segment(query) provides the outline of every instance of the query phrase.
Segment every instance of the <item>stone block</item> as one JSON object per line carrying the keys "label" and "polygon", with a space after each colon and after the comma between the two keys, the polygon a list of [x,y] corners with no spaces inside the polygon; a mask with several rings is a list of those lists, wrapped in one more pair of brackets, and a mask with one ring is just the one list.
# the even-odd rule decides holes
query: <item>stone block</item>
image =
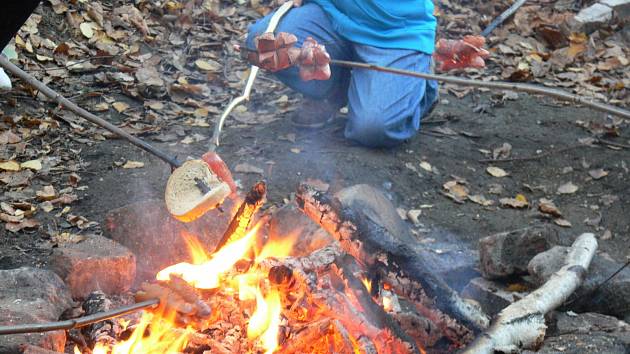
{"label": "stone block", "polygon": [[529,261],[538,254],[547,250],[557,243],[558,239],[557,231],[548,226],[542,226],[540,227],[533,227],[492,235],[479,240],[480,269],[483,276],[489,279],[493,279],[515,275],[526,274]]}
{"label": "stone block", "polygon": [[[616,261],[605,253],[598,253],[593,259],[583,282],[572,297],[578,299],[571,303],[571,308],[576,311],[583,312],[583,311],[596,312],[621,318],[630,316],[630,269],[626,268],[605,284],[595,291],[594,290],[608,278],[614,272],[624,264]],[[568,252],[568,248],[562,247],[555,247],[533,258],[528,267],[533,279],[537,286],[543,283],[555,272],[563,266],[565,257]]]}
{"label": "stone block", "polygon": [[119,294],[129,290],[135,279],[136,267],[136,259],[133,253],[119,243],[105,237],[96,235],[89,235],[83,241],[76,243],[66,243],[53,250],[51,261],[51,267],[66,283],[70,288],[73,298],[78,299],[83,299],[92,292],[98,290],[111,295]]}
{"label": "stone block", "polygon": [[572,25],[574,31],[590,33],[607,24],[613,19],[613,9],[610,7],[600,3],[596,3],[583,9],[574,17]]}
{"label": "stone block", "polygon": [[614,15],[619,19],[624,22],[630,22],[630,0],[601,0],[600,3],[609,7],[613,9]]}
{"label": "stone block", "polygon": [[207,245],[209,250],[213,250],[231,220],[232,214],[235,210],[235,203],[228,199],[222,205],[224,212],[216,209],[210,211],[201,218],[191,223],[183,223],[172,217],[166,209],[163,200],[149,200],[132,204],[110,211],[106,216],[104,226],[104,232],[106,236],[122,244],[136,255],[136,284],[149,280],[153,280],[157,272],[164,268],[173,264],[191,260],[189,249],[184,236],[191,235],[197,238],[202,245]]}
{"label": "stone block", "polygon": [[488,280],[481,277],[478,277],[471,280],[462,291],[462,297],[465,298],[474,300],[479,304],[486,314],[492,317],[496,316],[500,311],[511,304],[527,295],[527,293],[521,292],[511,292],[507,290],[505,285]]}
{"label": "stone block", "polygon": [[[69,289],[53,271],[26,267],[8,270],[0,270],[0,325],[11,325],[57,321],[62,313],[73,305]],[[50,350],[63,352],[66,340],[65,331],[54,331],[50,332],[0,336],[0,354],[20,352],[20,346],[30,344]]]}

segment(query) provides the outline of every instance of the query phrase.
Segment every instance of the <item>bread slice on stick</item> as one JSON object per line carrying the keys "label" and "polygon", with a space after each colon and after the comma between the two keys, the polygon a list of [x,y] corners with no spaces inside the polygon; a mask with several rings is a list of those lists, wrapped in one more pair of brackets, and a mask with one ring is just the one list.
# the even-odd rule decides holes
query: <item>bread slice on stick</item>
{"label": "bread slice on stick", "polygon": [[[166,206],[171,215],[183,222],[191,222],[202,216],[209,210],[213,209],[223,201],[231,192],[229,185],[218,178],[210,169],[207,163],[201,160],[191,160],[186,162],[180,167],[174,170],[169,178],[166,186],[165,197]],[[199,184],[206,187],[200,188]]]}

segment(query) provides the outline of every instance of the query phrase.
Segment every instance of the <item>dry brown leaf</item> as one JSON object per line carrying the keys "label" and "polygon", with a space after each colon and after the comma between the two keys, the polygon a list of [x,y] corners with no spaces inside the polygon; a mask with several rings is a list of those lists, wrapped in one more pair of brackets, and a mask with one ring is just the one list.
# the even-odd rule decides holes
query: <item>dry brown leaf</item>
{"label": "dry brown leaf", "polygon": [[218,72],[221,71],[222,67],[219,63],[213,60],[209,59],[199,59],[195,61],[195,65],[200,69],[206,71],[214,72]]}
{"label": "dry brown leaf", "polygon": [[5,130],[7,131],[0,132],[0,145],[11,144],[19,143],[22,140],[21,137],[14,133],[10,130]]}
{"label": "dry brown leaf", "polygon": [[128,160],[122,166],[122,168],[127,169],[132,169],[143,168],[145,164],[143,162],[137,161]]}
{"label": "dry brown leaf", "polygon": [[15,233],[20,231],[24,229],[32,229],[36,228],[41,224],[35,219],[26,219],[18,223],[7,223],[5,224],[5,228],[9,231]]}
{"label": "dry brown leaf", "polygon": [[484,206],[491,206],[495,203],[493,202],[495,201],[487,199],[485,196],[481,195],[470,195],[468,198],[468,199],[477,204]]}
{"label": "dry brown leaf", "polygon": [[551,215],[555,217],[561,217],[562,215],[558,208],[556,206],[553,202],[554,201],[544,198],[539,199],[539,204],[538,208],[542,213]]}
{"label": "dry brown leaf", "polygon": [[507,176],[508,176],[508,173],[504,170],[501,168],[493,166],[489,166],[486,170],[488,174],[489,174],[495,177],[500,178]]}
{"label": "dry brown leaf", "polygon": [[556,218],[555,220],[554,218],[554,223],[559,226],[564,227],[572,227],[572,225],[568,220],[561,218]]}
{"label": "dry brown leaf", "polygon": [[20,164],[20,167],[24,169],[29,169],[33,170],[38,171],[42,169],[42,165],[41,160],[37,159],[38,160],[32,160],[26,161]]}
{"label": "dry brown leaf", "polygon": [[455,180],[453,180],[445,183],[443,186],[446,192],[445,195],[450,198],[459,203],[462,203],[468,198],[469,192],[468,188],[461,183]]}
{"label": "dry brown leaf", "polygon": [[9,160],[9,161],[0,162],[0,170],[7,171],[15,172],[20,171],[20,164],[13,160]]}
{"label": "dry brown leaf", "polygon": [[501,198],[499,201],[502,206],[505,206],[519,209],[527,207],[529,204],[526,198],[523,194],[519,194],[514,198]]}
{"label": "dry brown leaf", "polygon": [[112,105],[113,108],[120,113],[121,113],[128,109],[129,107],[130,106],[126,103],[122,102],[114,102]]}
{"label": "dry brown leaf", "polygon": [[49,201],[55,199],[57,195],[55,190],[53,186],[51,185],[47,185],[49,186],[44,186],[42,190],[36,192],[37,199],[40,201]]}
{"label": "dry brown leaf", "polygon": [[557,192],[559,193],[557,194],[573,194],[580,188],[571,182],[567,182],[559,187]]}
{"label": "dry brown leaf", "polygon": [[425,161],[421,161],[420,164],[419,164],[422,169],[428,172],[432,172],[433,170],[433,168],[430,163],[429,163]]}
{"label": "dry brown leaf", "polygon": [[94,35],[94,28],[93,23],[89,22],[82,22],[79,27],[81,32],[86,38],[91,39]]}
{"label": "dry brown leaf", "polygon": [[589,174],[594,180],[598,180],[602,178],[607,176],[609,173],[609,172],[604,170],[600,168],[600,169],[589,170]]}
{"label": "dry brown leaf", "polygon": [[82,235],[65,232],[63,233],[56,234],[51,237],[51,241],[58,244],[77,243],[81,242],[81,241],[85,240],[86,237]]}

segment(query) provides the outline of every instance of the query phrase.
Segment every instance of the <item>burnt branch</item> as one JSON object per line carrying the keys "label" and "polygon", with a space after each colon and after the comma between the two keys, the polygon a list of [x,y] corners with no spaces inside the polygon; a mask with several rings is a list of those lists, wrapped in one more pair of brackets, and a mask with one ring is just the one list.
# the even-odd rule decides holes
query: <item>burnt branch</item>
{"label": "burnt branch", "polygon": [[240,206],[216,247],[214,251],[215,253],[223,247],[228,242],[237,240],[243,237],[246,233],[256,212],[259,210],[263,203],[266,195],[266,182],[260,181],[253,186],[246,196],[244,201]]}
{"label": "burnt branch", "polygon": [[299,207],[313,220],[321,226],[340,242],[342,248],[356,259],[369,265],[373,265],[379,262],[386,264],[389,270],[396,272],[401,276],[420,283],[426,295],[433,300],[437,308],[453,317],[471,330],[478,332],[487,327],[489,319],[480,309],[462,300],[456,292],[440,279],[426,266],[423,258],[408,245],[403,243],[386,229],[363,215],[350,208],[343,207],[339,201],[308,186],[301,185],[296,196]]}

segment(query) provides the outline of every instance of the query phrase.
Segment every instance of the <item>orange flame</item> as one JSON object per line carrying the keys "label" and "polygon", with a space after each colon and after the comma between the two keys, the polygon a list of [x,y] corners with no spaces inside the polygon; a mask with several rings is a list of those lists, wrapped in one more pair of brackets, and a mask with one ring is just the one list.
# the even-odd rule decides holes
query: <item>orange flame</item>
{"label": "orange flame", "polygon": [[[278,258],[289,256],[300,230],[280,239],[269,240],[260,250],[255,250],[256,236],[263,223],[258,222],[243,238],[230,242],[214,254],[208,254],[203,244],[193,234],[181,233],[188,246],[192,263],[183,262],[168,267],[157,273],[156,280],[168,281],[171,275],[176,274],[193,286],[199,289],[213,289],[221,286],[224,292],[238,291],[239,301],[256,300],[256,307],[247,325],[247,335],[250,340],[257,340],[260,346],[264,349],[266,354],[270,354],[277,350],[279,345],[278,340],[282,318],[282,306],[280,293],[274,288],[264,292],[262,288],[266,289],[267,276],[257,267],[252,267],[245,273],[228,277],[226,274],[231,271],[237,262],[250,254],[249,252],[256,251],[255,263],[257,264],[270,257]],[[159,311],[152,314],[145,312],[128,340],[118,343],[112,347],[99,342],[93,351],[94,354],[171,353],[183,351],[192,332],[192,328],[179,328],[175,323],[175,313],[167,314]],[[80,354],[80,350],[75,347],[75,354]],[[147,337],[144,332],[151,332]]]}
{"label": "orange flame", "polygon": [[258,224],[242,238],[226,245],[213,255],[209,261],[201,264],[192,264],[184,262],[170,266],[158,272],[156,279],[163,281],[169,280],[171,274],[177,274],[190,284],[199,289],[213,289],[219,287],[220,283],[220,277],[225,273],[232,269],[236,262],[246,255],[251,248],[255,235],[262,224]]}

